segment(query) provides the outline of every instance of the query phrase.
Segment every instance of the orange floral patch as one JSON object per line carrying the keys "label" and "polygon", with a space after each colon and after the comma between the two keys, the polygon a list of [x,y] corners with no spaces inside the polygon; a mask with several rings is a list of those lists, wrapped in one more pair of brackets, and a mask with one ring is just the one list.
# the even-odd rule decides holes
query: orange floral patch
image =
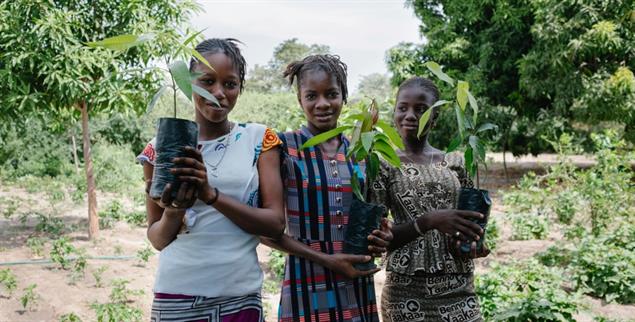
{"label": "orange floral patch", "polygon": [[264,136],[262,146],[262,153],[282,144],[282,142],[275,132],[269,128],[266,128]]}

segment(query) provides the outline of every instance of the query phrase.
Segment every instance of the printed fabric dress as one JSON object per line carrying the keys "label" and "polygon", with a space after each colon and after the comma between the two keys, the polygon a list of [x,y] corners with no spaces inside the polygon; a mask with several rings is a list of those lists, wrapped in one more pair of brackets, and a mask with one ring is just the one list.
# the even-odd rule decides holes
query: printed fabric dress
{"label": "printed fabric dress", "polygon": [[[348,213],[353,197],[350,178],[356,166],[363,173],[359,166],[348,162],[345,157],[348,143],[345,138],[341,137],[343,143],[335,155],[331,157],[324,154],[318,146],[299,150],[300,146],[313,136],[306,127],[296,131],[279,134],[283,142],[284,167],[282,171],[285,177],[286,199],[287,233],[292,237],[316,250],[330,254],[342,252],[343,241],[348,219]],[[350,279],[335,273],[320,265],[299,257],[289,255],[286,259],[286,265],[279,310],[279,320],[284,322],[309,321],[379,321],[375,296],[374,284],[372,276]]]}
{"label": "printed fabric dress", "polygon": [[[436,230],[429,230],[422,236],[387,255],[386,262],[386,279],[381,298],[382,318],[383,322],[400,321],[482,321],[477,297],[474,292],[473,279],[474,266],[472,260],[454,258],[449,252],[448,239],[444,234]],[[457,153],[446,154],[443,161],[430,164],[402,163],[401,168],[394,168],[382,162],[380,173],[372,188],[374,202],[384,204],[391,212],[395,225],[412,223],[415,219],[431,211],[441,209],[456,209],[460,187],[472,187],[472,182],[465,172],[463,157]]]}

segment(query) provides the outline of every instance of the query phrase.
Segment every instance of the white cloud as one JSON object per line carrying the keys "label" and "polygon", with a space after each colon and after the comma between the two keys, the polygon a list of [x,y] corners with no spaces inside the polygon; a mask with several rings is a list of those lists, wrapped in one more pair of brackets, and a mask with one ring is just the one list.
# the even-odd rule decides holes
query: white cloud
{"label": "white cloud", "polygon": [[243,0],[227,1],[218,0],[214,1],[199,1],[205,11],[193,18],[192,23],[195,29],[208,28],[204,33],[206,37],[234,37],[245,43],[243,52],[249,66],[267,63],[277,45],[286,39],[297,38],[302,42],[308,44],[318,43],[330,46],[333,53],[339,54],[349,68],[349,88],[356,89],[360,76],[376,72],[387,73],[384,57],[386,50],[402,41],[419,42],[420,38],[418,34],[419,22],[414,16],[411,8],[405,8],[402,0],[365,1],[347,0],[336,1],[332,0],[297,1],[273,0]]}

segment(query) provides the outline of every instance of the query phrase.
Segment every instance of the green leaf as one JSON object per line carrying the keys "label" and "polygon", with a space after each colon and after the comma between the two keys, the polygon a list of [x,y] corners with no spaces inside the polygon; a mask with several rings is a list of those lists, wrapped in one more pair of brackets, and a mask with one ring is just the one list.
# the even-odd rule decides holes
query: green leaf
{"label": "green leaf", "polygon": [[362,122],[360,121],[358,121],[354,126],[351,138],[350,145],[351,146],[356,146],[361,137],[362,129]]}
{"label": "green leaf", "polygon": [[477,152],[477,156],[479,161],[485,161],[485,151],[484,147],[480,142],[479,138],[473,135],[469,135],[469,144],[473,150]]}
{"label": "green leaf", "polygon": [[421,137],[425,128],[429,121],[432,110],[430,107],[429,109],[427,109],[421,117],[419,121],[418,132],[418,137]]}
{"label": "green leaf", "polygon": [[161,97],[165,91],[169,86],[165,85],[163,86],[161,86],[159,90],[154,94],[152,99],[148,105],[146,111],[148,114],[152,111],[157,102]]}
{"label": "green leaf", "polygon": [[123,51],[141,44],[145,42],[154,38],[156,34],[150,33],[147,34],[135,35],[130,34],[122,35],[106,38],[100,41],[86,43],[87,46],[92,47],[101,47],[113,50]]}
{"label": "green leaf", "polygon": [[478,133],[489,130],[496,129],[498,128],[498,126],[494,124],[490,123],[484,123],[478,128],[477,133]]}
{"label": "green leaf", "polygon": [[173,63],[169,66],[169,70],[176,83],[179,88],[187,98],[191,101],[192,99],[192,86],[190,74],[189,70],[184,61],[178,60]]}
{"label": "green leaf", "polygon": [[358,175],[356,170],[354,170],[352,175],[351,178],[351,184],[353,192],[357,197],[360,200],[364,201],[365,199],[361,192],[361,190],[360,183],[358,179]]}
{"label": "green leaf", "polygon": [[382,141],[378,140],[379,141],[376,141],[374,146],[374,150],[380,153],[385,160],[395,167],[400,167],[401,163],[401,161],[392,147],[388,144]]}
{"label": "green leaf", "polygon": [[457,134],[452,140],[449,145],[447,149],[446,153],[449,153],[454,151],[459,147],[463,140],[460,134]]}
{"label": "green leaf", "polygon": [[466,106],[468,99],[468,94],[469,85],[467,82],[463,81],[459,81],[457,85],[456,95],[457,99],[457,102],[463,111],[465,111]]}
{"label": "green leaf", "polygon": [[374,132],[366,132],[361,134],[361,140],[363,147],[367,153],[370,152],[371,148],[373,144],[374,139],[376,132],[372,131]]}
{"label": "green leaf", "polygon": [[334,137],[351,128],[351,126],[341,126],[336,128],[320,134],[313,137],[303,144],[299,149],[303,149],[311,147],[326,141]]}
{"label": "green leaf", "polygon": [[193,48],[189,48],[190,52],[197,60],[201,62],[207,66],[213,71],[215,71],[215,70],[209,63],[198,51]]}
{"label": "green leaf", "polygon": [[425,63],[426,68],[429,70],[438,78],[452,86],[454,86],[454,80],[442,71],[441,67],[435,62],[431,61],[429,61]]}
{"label": "green leaf", "polygon": [[187,38],[182,44],[182,46],[188,46],[192,41],[196,39],[196,37],[200,35],[201,33],[207,29],[208,28],[205,28],[199,31],[194,33]]}
{"label": "green leaf", "polygon": [[477,124],[477,118],[479,111],[478,105],[476,100],[469,90],[467,91],[466,91],[468,99],[468,100],[473,111],[473,124]]}
{"label": "green leaf", "polygon": [[203,97],[208,100],[218,107],[220,107],[220,104],[216,97],[203,88],[200,87],[192,83],[191,88],[192,86],[192,91]]}
{"label": "green leaf", "polygon": [[457,126],[459,130],[460,135],[463,137],[464,137],[464,133],[466,129],[465,124],[465,116],[463,112],[458,105],[455,105],[455,111],[457,123]]}
{"label": "green leaf", "polygon": [[378,156],[376,153],[372,153],[369,157],[368,162],[368,178],[367,180],[369,183],[374,181],[377,176],[379,172],[380,165],[380,161]]}
{"label": "green leaf", "polygon": [[473,172],[474,168],[473,167],[474,160],[473,159],[473,151],[471,146],[468,146],[465,151],[464,154],[465,164],[465,168],[470,176],[470,177],[474,177],[475,172]]}
{"label": "green leaf", "polygon": [[405,148],[403,141],[398,133],[396,129],[393,128],[393,127],[381,120],[379,120],[377,124],[377,128],[378,127],[381,129],[383,133],[387,135],[392,143],[393,144],[403,151]]}
{"label": "green leaf", "polygon": [[430,108],[430,109],[445,105],[451,103],[451,101],[443,100],[439,100],[433,104]]}

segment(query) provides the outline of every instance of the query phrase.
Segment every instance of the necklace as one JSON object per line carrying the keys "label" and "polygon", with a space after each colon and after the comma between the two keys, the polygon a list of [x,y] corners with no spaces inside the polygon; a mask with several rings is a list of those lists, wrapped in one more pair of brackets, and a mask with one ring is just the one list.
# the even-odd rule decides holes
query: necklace
{"label": "necklace", "polygon": [[222,153],[219,159],[215,164],[211,164],[211,163],[204,159],[205,164],[209,167],[211,175],[216,178],[218,177],[218,168],[223,160],[225,155],[231,144],[231,133],[235,123],[231,123],[229,131],[226,138],[227,139],[226,143],[222,142],[218,142],[214,147],[214,153],[222,149]]}

